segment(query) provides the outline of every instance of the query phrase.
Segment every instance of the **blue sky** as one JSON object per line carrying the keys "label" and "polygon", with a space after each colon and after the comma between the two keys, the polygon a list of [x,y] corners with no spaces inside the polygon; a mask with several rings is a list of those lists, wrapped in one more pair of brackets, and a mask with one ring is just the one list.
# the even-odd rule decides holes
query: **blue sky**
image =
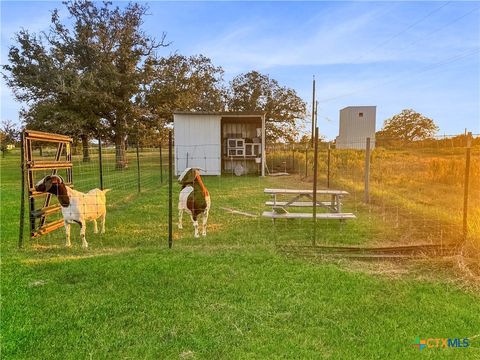
{"label": "blue sky", "polygon": [[[282,84],[292,88],[311,106],[311,87],[312,75],[316,76],[319,105],[319,131],[331,139],[337,136],[339,109],[353,105],[377,105],[377,129],[381,128],[383,121],[405,108],[412,108],[434,119],[440,128],[439,134],[460,134],[467,128],[475,133],[480,133],[480,2],[170,2],[150,1],[150,15],[145,20],[144,28],[147,33],[159,37],[164,30],[172,44],[161,51],[160,56],[176,51],[184,55],[204,54],[226,70],[225,79],[229,80],[239,73],[255,70],[268,74]],[[62,9],[61,2],[17,2],[1,1],[1,63],[6,63],[8,50],[15,32],[22,28],[37,32],[48,29],[51,10],[56,7]],[[20,106],[2,80],[1,93],[1,119],[17,120]],[[307,119],[306,128],[311,128]]]}

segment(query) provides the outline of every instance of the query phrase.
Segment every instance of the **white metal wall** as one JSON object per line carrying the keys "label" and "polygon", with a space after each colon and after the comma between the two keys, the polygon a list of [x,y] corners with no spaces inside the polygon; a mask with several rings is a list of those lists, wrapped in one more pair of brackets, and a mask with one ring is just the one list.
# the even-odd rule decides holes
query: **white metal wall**
{"label": "white metal wall", "polygon": [[[371,148],[374,148],[375,144],[376,110],[376,106],[351,106],[340,110],[340,114],[339,135],[336,140],[336,148],[341,149],[365,149],[366,141],[367,136],[371,138]],[[363,112],[363,116],[359,115]]]}
{"label": "white metal wall", "polygon": [[198,167],[205,170],[201,175],[221,175],[221,115],[179,114],[174,114],[174,154],[175,174],[178,175],[187,167]]}

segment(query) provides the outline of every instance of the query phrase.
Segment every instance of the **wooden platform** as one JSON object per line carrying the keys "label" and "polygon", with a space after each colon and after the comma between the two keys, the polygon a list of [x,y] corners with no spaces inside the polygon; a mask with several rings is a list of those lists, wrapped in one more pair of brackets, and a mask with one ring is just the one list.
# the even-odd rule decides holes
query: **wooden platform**
{"label": "wooden platform", "polygon": [[38,228],[34,231],[32,232],[31,237],[34,238],[42,235],[62,227],[64,226],[64,222],[63,218],[62,218],[49,223],[47,223]]}
{"label": "wooden platform", "polygon": [[[276,212],[270,211],[264,211],[261,216],[274,219],[309,219],[313,218],[313,213],[291,213],[289,212],[280,214]],[[356,216],[352,213],[316,213],[316,219],[337,220],[356,219]]]}
{"label": "wooden platform", "polygon": [[61,208],[60,204],[56,204],[54,205],[50,205],[50,206],[35,210],[31,212],[31,215],[35,217],[47,216],[60,211],[62,209]]}

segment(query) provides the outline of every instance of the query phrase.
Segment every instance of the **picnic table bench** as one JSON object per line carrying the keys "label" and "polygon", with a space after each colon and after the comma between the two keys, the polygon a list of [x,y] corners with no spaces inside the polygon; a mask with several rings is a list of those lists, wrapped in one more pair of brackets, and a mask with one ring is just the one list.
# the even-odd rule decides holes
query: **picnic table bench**
{"label": "picnic table bench", "polygon": [[[266,188],[263,193],[272,195],[272,200],[264,204],[272,207],[272,211],[264,211],[262,216],[274,219],[313,218],[313,213],[307,213],[288,212],[287,208],[292,207],[313,208],[314,204],[313,199],[313,190],[289,189],[270,189]],[[342,201],[343,196],[348,195],[348,191],[327,189],[328,190],[316,190],[317,198],[316,203],[317,207],[326,209],[330,212],[321,212],[316,214],[316,219],[330,219],[339,220],[354,219],[357,217],[352,213],[342,213]],[[291,197],[289,199],[281,201],[277,200],[278,195]],[[328,199],[317,200],[322,197],[330,198]]]}

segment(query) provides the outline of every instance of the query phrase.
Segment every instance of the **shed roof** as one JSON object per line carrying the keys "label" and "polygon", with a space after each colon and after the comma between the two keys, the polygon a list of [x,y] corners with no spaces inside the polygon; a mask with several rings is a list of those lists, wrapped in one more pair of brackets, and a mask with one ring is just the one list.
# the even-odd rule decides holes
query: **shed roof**
{"label": "shed roof", "polygon": [[236,111],[238,112],[230,111],[224,111],[220,112],[210,111],[192,111],[176,110],[172,113],[174,114],[181,115],[216,115],[224,117],[242,117],[263,116],[267,113],[264,112],[254,111]]}
{"label": "shed roof", "polygon": [[357,106],[348,106],[341,109],[342,110],[350,109],[367,108],[376,108],[376,105],[361,105]]}

